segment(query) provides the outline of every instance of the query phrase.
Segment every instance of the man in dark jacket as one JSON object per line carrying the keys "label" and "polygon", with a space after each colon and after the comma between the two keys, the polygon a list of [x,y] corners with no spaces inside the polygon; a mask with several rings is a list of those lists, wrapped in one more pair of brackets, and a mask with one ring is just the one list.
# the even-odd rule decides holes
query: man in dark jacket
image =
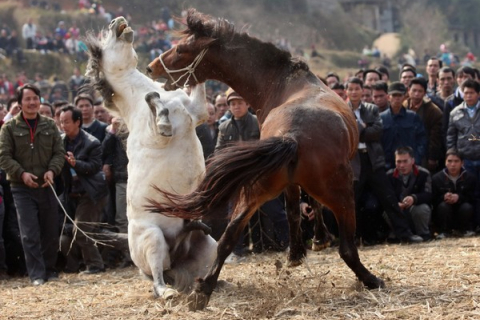
{"label": "man in dark jacket", "polygon": [[81,129],[82,121],[82,112],[71,106],[63,107],[60,117],[61,125],[64,132],[62,136],[65,149],[68,153],[65,157],[66,162],[62,172],[65,185],[65,193],[67,205],[71,208],[74,213],[76,224],[78,228],[75,241],[80,248],[86,267],[85,274],[92,274],[104,271],[104,264],[101,256],[93,241],[83,233],[90,234],[95,231],[95,224],[100,222],[103,208],[106,203],[108,191],[105,176],[102,170],[102,151],[100,142],[94,137]]}
{"label": "man in dark jacket", "polygon": [[[355,185],[355,193],[356,203],[358,204],[361,197],[366,186],[368,186],[381,203],[388,216],[397,237],[402,240],[408,242],[421,242],[422,239],[412,234],[408,227],[407,222],[402,215],[397,203],[395,195],[387,179],[385,169],[385,160],[381,143],[380,144],[383,130],[382,123],[377,106],[372,104],[361,102],[361,97],[363,90],[363,81],[357,78],[352,78],[347,83],[347,87],[346,92],[349,99],[349,104],[356,117],[360,136],[357,154],[352,161],[352,166],[356,175],[357,181]],[[364,231],[371,222],[360,214],[360,210],[357,209],[357,236],[371,240],[372,235],[366,234]]]}
{"label": "man in dark jacket", "polygon": [[433,191],[432,200],[434,208],[433,220],[438,232],[437,239],[443,239],[453,230],[458,230],[462,236],[473,235],[472,228],[472,222],[475,202],[474,195],[476,181],[475,177],[468,172],[463,167],[463,160],[458,152],[454,149],[449,149],[446,154],[445,169],[439,172],[432,177],[432,185]]}
{"label": "man in dark jacket", "polygon": [[58,220],[57,201],[50,185],[54,183],[54,177],[61,172],[64,161],[64,151],[59,133],[53,120],[39,115],[40,103],[40,91],[36,86],[28,84],[20,87],[17,91],[18,102],[22,110],[14,118],[3,125],[0,134],[0,167],[7,172],[7,178],[10,182],[17,213],[18,220],[29,277],[34,285],[41,285],[47,280],[58,278],[55,268],[58,248]]}
{"label": "man in dark jacket", "polygon": [[429,98],[425,99],[427,84],[425,78],[415,78],[410,82],[409,91],[409,98],[402,104],[407,109],[413,111],[419,116],[423,123],[427,138],[427,146],[425,155],[420,164],[429,170],[432,174],[438,172],[440,161],[443,157],[444,151],[444,142],[442,132],[442,111]]}
{"label": "man in dark jacket", "polygon": [[97,120],[94,116],[94,106],[93,99],[90,95],[86,94],[79,94],[75,99],[75,107],[81,111],[82,115],[82,129],[95,137],[101,142],[105,139],[106,133],[107,124]]}
{"label": "man in dark jacket", "polygon": [[383,111],[380,115],[383,125],[382,146],[385,153],[385,160],[387,170],[395,168],[395,157],[394,153],[397,148],[403,146],[410,146],[414,151],[416,164],[421,162],[426,153],[427,138],[424,126],[420,118],[415,112],[405,109],[402,104],[406,93],[406,88],[402,83],[394,82],[388,88],[390,102],[390,106],[387,110]]}
{"label": "man in dark jacket", "polygon": [[416,165],[412,147],[400,147],[395,152],[396,168],[392,169],[387,172],[388,177],[396,195],[399,207],[412,223],[412,228],[416,234],[420,236],[425,240],[430,240],[430,235],[429,225],[431,217],[431,197],[432,193],[431,186],[431,178],[429,173],[426,169]]}

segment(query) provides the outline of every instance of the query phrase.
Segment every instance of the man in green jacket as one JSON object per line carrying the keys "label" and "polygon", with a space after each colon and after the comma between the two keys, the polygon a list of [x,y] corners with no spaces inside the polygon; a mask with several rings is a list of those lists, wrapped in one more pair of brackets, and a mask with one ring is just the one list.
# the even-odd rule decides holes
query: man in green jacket
{"label": "man in green jacket", "polygon": [[45,281],[59,278],[55,268],[59,240],[58,213],[58,204],[52,189],[48,184],[53,184],[54,176],[59,175],[64,164],[64,157],[65,153],[60,135],[54,121],[39,114],[40,104],[40,90],[33,85],[27,84],[17,89],[17,99],[22,111],[2,126],[0,133],[0,167],[7,172],[7,178],[11,184],[19,225],[22,243],[24,250],[28,274],[34,285],[42,285]]}

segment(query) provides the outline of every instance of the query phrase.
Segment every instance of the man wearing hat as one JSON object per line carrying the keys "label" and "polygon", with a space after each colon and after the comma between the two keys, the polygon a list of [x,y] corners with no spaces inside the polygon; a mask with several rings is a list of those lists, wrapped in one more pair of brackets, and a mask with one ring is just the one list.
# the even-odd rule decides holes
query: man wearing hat
{"label": "man wearing hat", "polygon": [[235,141],[239,141],[258,140],[260,137],[260,132],[257,117],[249,112],[249,104],[236,92],[231,88],[226,91],[227,97],[227,103],[232,114],[232,118],[222,123],[219,127],[218,140],[215,149],[217,150],[225,147]]}
{"label": "man wearing hat", "polygon": [[[262,205],[259,210],[262,214],[255,214],[251,219],[251,236],[253,244],[253,251],[260,252],[266,249],[283,250],[287,248],[289,240],[288,223],[284,206],[284,201],[282,195]],[[228,108],[232,114],[231,118],[220,124],[217,143],[215,151],[223,148],[235,142],[240,141],[258,140],[260,137],[260,131],[257,117],[249,112],[249,104],[236,92],[231,88],[226,91]],[[232,254],[227,258],[226,263],[239,262],[243,253],[243,239],[241,238],[238,243]],[[212,226],[213,234],[219,231]],[[211,222],[215,224],[215,220]]]}
{"label": "man wearing hat", "polygon": [[406,88],[404,84],[400,82],[393,82],[388,88],[388,93],[391,106],[380,114],[383,124],[383,129],[382,144],[384,151],[387,170],[395,168],[395,150],[400,147],[410,146],[414,151],[416,163],[420,163],[426,152],[427,138],[425,129],[421,119],[415,112],[405,109],[402,104],[406,93]]}

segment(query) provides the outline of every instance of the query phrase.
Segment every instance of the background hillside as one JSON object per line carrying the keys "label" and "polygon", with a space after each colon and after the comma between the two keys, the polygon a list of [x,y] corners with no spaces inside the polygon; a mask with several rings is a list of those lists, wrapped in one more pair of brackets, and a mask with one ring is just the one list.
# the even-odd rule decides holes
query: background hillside
{"label": "background hillside", "polygon": [[[114,16],[119,13],[128,17],[133,28],[137,29],[160,19],[167,9],[171,15],[180,16],[183,10],[192,6],[205,13],[226,18],[236,25],[237,30],[245,31],[265,41],[280,42],[289,45],[293,53],[309,55],[314,45],[321,56],[308,60],[311,67],[317,74],[323,74],[327,71],[336,71],[342,76],[357,69],[362,49],[366,46],[371,47],[375,39],[389,31],[399,35],[400,42],[392,50],[390,40],[382,48],[391,55],[392,61],[396,61],[398,54],[410,50],[416,53],[419,60],[425,55],[437,54],[440,43],[445,43],[454,49],[461,56],[470,51],[478,54],[480,43],[480,25],[477,18],[480,14],[480,0],[336,0],[198,0],[182,1],[168,0],[156,1],[134,0],[104,0],[100,3]],[[21,28],[29,16],[45,31],[53,31],[59,21],[64,21],[68,27],[75,21],[84,35],[87,30],[99,30],[107,25],[107,21],[86,10],[79,10],[79,0],[8,0],[0,2],[0,23],[21,33]],[[36,52],[25,51],[26,65],[18,65],[8,59],[0,59],[1,73],[7,73],[12,80],[16,73],[27,68],[31,78],[35,72],[42,72],[49,76],[69,77],[74,66],[79,66],[83,71],[84,63],[67,56],[53,53],[46,56]],[[139,67],[143,68],[149,60],[149,55],[140,53]],[[30,6],[32,3],[43,4],[48,10]],[[370,59],[370,65],[379,65],[380,59]],[[175,29],[182,29],[177,24]]]}

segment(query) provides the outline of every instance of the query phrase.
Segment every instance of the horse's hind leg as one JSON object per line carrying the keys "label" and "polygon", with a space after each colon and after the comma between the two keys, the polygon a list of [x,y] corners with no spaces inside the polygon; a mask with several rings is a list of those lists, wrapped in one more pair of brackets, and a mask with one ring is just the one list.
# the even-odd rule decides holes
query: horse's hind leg
{"label": "horse's hind leg", "polygon": [[[147,274],[151,273],[153,280],[153,284],[154,296],[166,299],[172,298],[179,293],[175,290],[166,286],[163,276],[163,272],[170,267],[170,257],[167,243],[160,229],[158,228],[147,228],[140,233],[137,237],[130,237],[132,250],[131,251],[132,258],[135,263],[143,272]],[[146,263],[149,266],[145,266]]]}
{"label": "horse's hind leg", "polygon": [[314,192],[320,190],[309,190],[308,193],[312,196],[320,200],[328,207],[332,210],[336,218],[338,225],[340,240],[339,252],[341,257],[350,268],[355,273],[359,280],[363,282],[368,288],[375,288],[384,287],[384,282],[369,272],[361,262],[354,241],[356,223],[355,220],[355,208],[353,188],[353,184],[351,178],[351,169],[349,165],[344,165],[332,171],[330,177],[325,177],[328,182],[328,188],[317,194]]}
{"label": "horse's hind leg", "polygon": [[314,237],[312,243],[312,251],[320,251],[330,246],[331,242],[333,238],[332,234],[328,230],[323,219],[323,205],[314,199],[309,197],[310,204],[315,215],[314,232]]}
{"label": "horse's hind leg", "polygon": [[288,257],[288,266],[292,267],[300,265],[306,256],[306,249],[303,243],[301,225],[301,218],[299,204],[300,206],[300,191],[299,187],[295,185],[291,185],[285,189],[286,209],[289,226],[290,245],[290,249]]}

